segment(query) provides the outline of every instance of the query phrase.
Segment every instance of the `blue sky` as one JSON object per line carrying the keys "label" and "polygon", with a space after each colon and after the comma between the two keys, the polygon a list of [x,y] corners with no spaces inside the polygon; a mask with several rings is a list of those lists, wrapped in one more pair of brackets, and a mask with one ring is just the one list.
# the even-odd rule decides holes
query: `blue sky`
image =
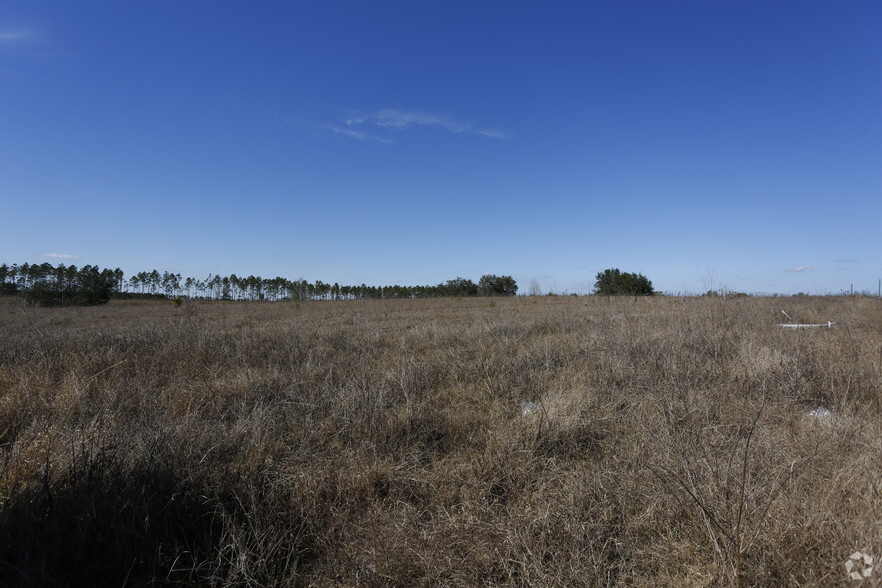
{"label": "blue sky", "polygon": [[598,271],[612,267],[645,274],[660,291],[701,292],[710,287],[769,293],[875,291],[882,271],[882,34],[882,2],[620,0],[604,2],[299,2],[261,1],[53,2],[6,0],[0,11],[0,263],[58,262],[122,268],[127,274],[154,268],[196,277],[230,273],[356,284],[435,284],[461,275],[476,280],[484,273],[513,275],[524,292],[535,278],[544,290],[588,292]]}

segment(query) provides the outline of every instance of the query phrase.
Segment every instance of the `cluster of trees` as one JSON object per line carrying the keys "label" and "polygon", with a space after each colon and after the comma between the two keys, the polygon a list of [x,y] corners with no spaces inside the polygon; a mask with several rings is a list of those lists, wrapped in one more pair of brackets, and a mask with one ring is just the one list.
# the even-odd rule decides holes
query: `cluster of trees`
{"label": "cluster of trees", "polygon": [[45,306],[89,305],[107,303],[122,282],[123,275],[121,270],[100,269],[95,266],[87,265],[80,268],[65,265],[53,266],[47,262],[43,264],[0,265],[0,295],[19,294],[30,304]]}
{"label": "cluster of trees", "polygon": [[654,290],[651,281],[642,274],[623,272],[616,268],[611,268],[598,273],[596,279],[594,290],[597,295],[615,295],[650,296],[654,294]]}
{"label": "cluster of trees", "polygon": [[318,280],[312,283],[302,279],[293,281],[282,277],[267,279],[251,275],[244,277],[233,274],[229,276],[210,275],[205,279],[185,277],[178,273],[151,271],[142,271],[126,279],[121,269],[101,270],[92,266],[78,267],[44,264],[0,265],[0,295],[21,295],[31,303],[43,305],[98,304],[109,301],[110,297],[178,297],[231,300],[329,300],[375,298],[400,298],[478,296],[514,296],[519,288],[512,276],[483,275],[477,284],[469,279],[459,277],[434,286],[378,286],[329,284]]}

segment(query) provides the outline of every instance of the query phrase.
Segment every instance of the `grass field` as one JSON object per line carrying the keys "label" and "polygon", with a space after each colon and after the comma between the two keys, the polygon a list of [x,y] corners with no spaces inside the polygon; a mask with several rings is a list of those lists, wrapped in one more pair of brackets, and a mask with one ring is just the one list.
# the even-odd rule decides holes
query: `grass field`
{"label": "grass field", "polygon": [[[736,299],[545,297],[292,303],[189,303],[118,302],[90,308],[25,308],[15,299],[0,300],[0,585],[141,585],[150,584],[370,586],[846,585],[846,560],[855,550],[882,557],[882,301],[863,297]],[[782,309],[800,322],[840,321],[830,329],[781,329]],[[882,569],[874,569],[865,584],[879,585]],[[535,402],[535,410],[524,416],[521,402]],[[831,411],[826,417],[808,414],[821,406]]]}

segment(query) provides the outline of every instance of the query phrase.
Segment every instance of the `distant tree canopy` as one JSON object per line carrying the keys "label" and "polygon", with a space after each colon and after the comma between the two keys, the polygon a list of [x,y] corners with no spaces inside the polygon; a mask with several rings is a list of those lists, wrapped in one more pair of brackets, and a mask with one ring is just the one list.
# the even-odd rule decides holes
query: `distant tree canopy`
{"label": "distant tree canopy", "polygon": [[75,265],[27,264],[0,265],[0,295],[19,295],[29,303],[44,306],[95,304],[105,303],[111,298],[192,298],[222,300],[264,300],[268,301],[289,300],[336,300],[380,298],[460,297],[514,295],[519,287],[511,276],[484,275],[478,284],[469,279],[460,277],[436,285],[414,286],[391,285],[387,286],[347,285],[325,283],[320,280],[310,283],[303,279],[291,280],[281,277],[267,279],[251,275],[246,277],[233,274],[228,276],[210,275],[204,279],[185,277],[180,274],[156,270],[139,272],[126,279],[121,270],[102,270],[89,265],[77,270]]}
{"label": "distant tree canopy", "polygon": [[[0,265],[0,296],[11,295],[15,295],[18,293],[19,287],[16,280],[17,274],[14,272],[5,264]],[[17,270],[17,266],[14,266]]]}
{"label": "distant tree canopy", "polygon": [[102,270],[95,266],[87,265],[78,269],[75,265],[67,266],[62,264],[56,267],[48,263],[14,265],[9,267],[4,264],[0,267],[0,294],[20,294],[28,304],[43,306],[94,305],[107,303],[122,281],[122,270]]}
{"label": "distant tree canopy", "polygon": [[643,296],[650,296],[654,294],[654,290],[651,281],[641,274],[622,272],[615,267],[614,269],[607,269],[597,274],[594,289],[595,294],[600,295],[620,295]]}
{"label": "distant tree canopy", "polygon": [[510,276],[498,276],[490,274],[483,275],[478,284],[478,294],[482,296],[513,296],[517,294],[518,287],[514,279]]}
{"label": "distant tree canopy", "polygon": [[447,296],[478,296],[478,285],[473,282],[472,280],[460,277],[450,280],[444,284],[438,287],[443,290]]}

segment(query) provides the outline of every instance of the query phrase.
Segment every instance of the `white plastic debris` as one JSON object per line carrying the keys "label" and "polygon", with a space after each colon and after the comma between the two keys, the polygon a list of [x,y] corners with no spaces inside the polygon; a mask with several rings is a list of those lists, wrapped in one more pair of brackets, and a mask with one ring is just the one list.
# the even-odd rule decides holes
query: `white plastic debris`
{"label": "white plastic debris", "polygon": [[845,564],[846,569],[850,579],[855,580],[863,580],[870,577],[873,572],[873,556],[857,551],[850,555]]}
{"label": "white plastic debris", "polygon": [[536,403],[527,401],[523,401],[520,403],[521,413],[522,416],[528,416],[537,412],[540,410],[540,406]]}
{"label": "white plastic debris", "polygon": [[783,310],[781,311],[787,319],[788,322],[775,325],[784,328],[804,328],[831,327],[839,323],[830,321],[826,323],[809,324],[805,323],[795,323],[790,315]]}
{"label": "white plastic debris", "polygon": [[819,418],[829,418],[833,416],[832,412],[823,406],[819,406],[819,407],[809,412],[808,415],[812,417]]}

